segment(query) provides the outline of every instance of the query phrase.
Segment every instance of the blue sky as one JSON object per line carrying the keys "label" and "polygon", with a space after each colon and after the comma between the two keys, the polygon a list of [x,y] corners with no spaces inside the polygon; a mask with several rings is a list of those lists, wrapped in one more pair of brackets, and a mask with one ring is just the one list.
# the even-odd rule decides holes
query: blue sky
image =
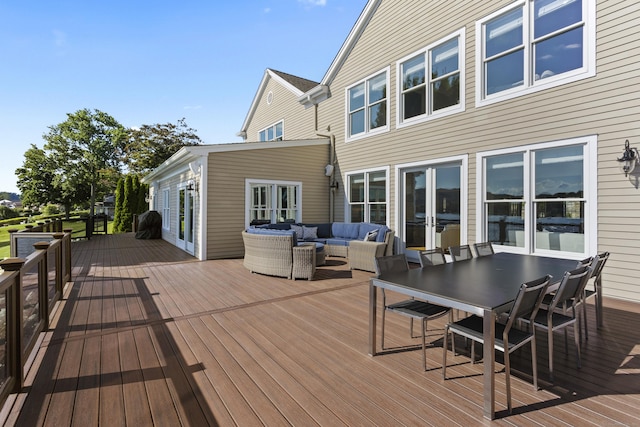
{"label": "blue sky", "polygon": [[22,165],[25,151],[33,144],[42,149],[48,128],[66,120],[66,114],[85,108],[102,110],[127,127],[172,122],[184,117],[205,143],[239,142],[237,135],[266,68],[271,68],[316,81],[321,80],[364,7],[367,0],[239,0],[227,1],[193,0],[170,1],[164,0],[114,0],[107,2],[84,0],[3,0],[0,4],[0,145],[2,152],[0,171],[0,191],[18,192],[14,170]]}

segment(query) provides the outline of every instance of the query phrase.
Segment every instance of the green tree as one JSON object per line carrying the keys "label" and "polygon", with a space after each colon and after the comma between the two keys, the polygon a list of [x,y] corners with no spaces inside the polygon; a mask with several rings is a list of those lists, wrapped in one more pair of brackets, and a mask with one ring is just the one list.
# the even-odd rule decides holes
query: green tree
{"label": "green tree", "polygon": [[134,209],[136,208],[137,199],[135,196],[133,189],[133,179],[131,175],[127,175],[124,181],[124,196],[122,206],[122,211],[120,221],[120,232],[127,232],[132,230],[131,225],[132,225]]}
{"label": "green tree", "polygon": [[44,147],[56,168],[53,184],[58,191],[65,206],[77,203],[85,203],[90,198],[90,211],[93,216],[97,191],[109,191],[98,187],[101,181],[101,174],[107,171],[116,172],[120,170],[122,154],[128,135],[126,129],[111,116],[98,110],[83,109],[71,114],[67,114],[67,120],[55,126],[49,127],[49,132],[43,136],[46,143]]}
{"label": "green tree", "polygon": [[176,152],[183,146],[189,146],[198,145],[202,143],[201,139],[195,134],[196,130],[189,127],[183,117],[174,124],[170,123],[150,125],[143,125],[138,129],[131,129],[129,132],[129,138],[124,150],[124,161],[129,171],[136,174],[143,175],[156,168]]}
{"label": "green tree", "polygon": [[24,161],[22,167],[16,169],[16,175],[18,179],[17,185],[21,192],[23,205],[35,207],[53,202],[63,204],[62,193],[54,184],[56,177],[56,167],[51,157],[43,150],[32,144],[30,148],[24,153]]}
{"label": "green tree", "polygon": [[117,233],[122,231],[122,215],[124,203],[124,178],[121,177],[117,182],[116,190],[115,195],[115,204],[113,226],[113,231]]}

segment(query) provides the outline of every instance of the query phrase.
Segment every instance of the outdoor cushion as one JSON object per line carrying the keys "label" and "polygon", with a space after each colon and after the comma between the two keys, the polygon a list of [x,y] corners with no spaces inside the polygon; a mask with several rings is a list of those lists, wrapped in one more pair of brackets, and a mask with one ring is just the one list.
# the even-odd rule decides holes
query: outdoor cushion
{"label": "outdoor cushion", "polygon": [[387,232],[391,231],[390,230],[386,225],[383,225],[379,228],[378,233],[378,234],[375,241],[378,242],[384,242],[386,237]]}
{"label": "outdoor cushion", "polygon": [[313,240],[318,238],[317,231],[318,233],[318,227],[303,226],[303,239],[306,240]]}
{"label": "outdoor cushion", "polygon": [[326,238],[331,237],[331,228],[332,224],[330,223],[322,223],[318,224],[301,224],[307,227],[317,227],[317,237],[320,238]]}
{"label": "outdoor cushion", "polygon": [[332,226],[332,236],[337,238],[350,239],[358,239],[360,223],[353,223],[335,222]]}
{"label": "outdoor cushion", "polygon": [[349,244],[350,240],[344,239],[334,238],[330,238],[326,240],[326,244],[328,245],[339,246],[349,246]]}
{"label": "outdoor cushion", "polygon": [[296,236],[298,240],[303,240],[304,238],[304,236],[303,227],[298,225],[292,224],[290,226],[292,231],[293,230],[296,234]]}
{"label": "outdoor cushion", "polygon": [[379,230],[382,226],[378,224],[366,223],[360,223],[359,230],[358,239],[361,240],[365,240],[365,238],[368,234],[369,232]]}

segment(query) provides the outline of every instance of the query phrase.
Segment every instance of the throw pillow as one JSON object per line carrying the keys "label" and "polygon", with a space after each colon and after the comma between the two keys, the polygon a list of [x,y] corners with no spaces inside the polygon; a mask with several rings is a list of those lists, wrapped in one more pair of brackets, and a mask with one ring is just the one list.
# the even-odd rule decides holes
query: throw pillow
{"label": "throw pillow", "polygon": [[303,228],[302,226],[291,224],[291,230],[293,230],[295,232],[297,240],[303,240],[304,235]]}
{"label": "throw pillow", "polygon": [[314,240],[318,238],[317,234],[318,228],[319,227],[311,227],[303,226],[303,234],[304,240]]}
{"label": "throw pillow", "polygon": [[377,237],[378,233],[378,230],[373,230],[369,232],[365,235],[364,241],[375,241]]}

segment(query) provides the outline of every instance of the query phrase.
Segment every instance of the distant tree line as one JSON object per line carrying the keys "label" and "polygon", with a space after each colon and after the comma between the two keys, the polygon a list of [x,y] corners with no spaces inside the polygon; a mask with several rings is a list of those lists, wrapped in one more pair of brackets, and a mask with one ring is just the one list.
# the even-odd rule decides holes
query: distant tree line
{"label": "distant tree line", "polygon": [[[123,191],[126,192],[126,177],[131,175],[131,197],[137,197],[135,208],[128,204],[121,207],[126,209],[122,221],[129,224],[128,216],[137,213],[141,190],[139,182],[140,178],[160,165],[183,146],[198,145],[202,143],[195,130],[187,126],[184,118],[172,123],[148,125],[133,129],[127,129],[111,116],[99,110],[82,109],[68,115],[64,122],[49,127],[43,138],[45,142],[42,149],[34,144],[25,152],[23,165],[16,170],[23,206],[41,206],[51,204],[61,205],[67,214],[74,208],[88,208],[93,216],[95,202],[115,192],[118,182],[123,181]],[[134,189],[134,179],[138,187]]]}

